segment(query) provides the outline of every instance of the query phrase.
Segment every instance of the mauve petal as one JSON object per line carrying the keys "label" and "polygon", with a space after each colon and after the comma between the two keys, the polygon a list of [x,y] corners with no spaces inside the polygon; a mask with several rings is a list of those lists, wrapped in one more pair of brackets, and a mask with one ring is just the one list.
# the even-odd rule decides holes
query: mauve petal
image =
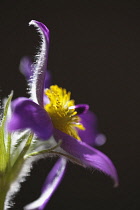
{"label": "mauve petal", "polygon": [[20,71],[25,77],[27,81],[28,80],[29,82],[29,78],[30,80],[33,73],[32,70],[32,63],[30,58],[28,57],[23,57],[20,61],[20,67],[19,65]]}
{"label": "mauve petal", "polygon": [[15,131],[18,129],[24,129],[29,128],[40,138],[44,140],[47,140],[52,134],[53,127],[52,124],[51,120],[47,112],[38,105],[31,100],[23,97],[22,97],[13,101],[12,105],[13,113],[11,118],[9,122],[8,123],[8,130],[11,131]]}
{"label": "mauve petal", "polygon": [[47,66],[48,55],[49,41],[49,31],[47,27],[43,24],[40,22],[33,20],[28,24],[31,25],[32,25],[36,27],[41,37],[42,43],[41,48],[37,56],[37,60],[36,63],[33,68],[33,77],[31,85],[31,96],[34,102],[38,103],[42,108],[44,106],[43,101],[44,87],[45,77]]}
{"label": "mauve petal", "polygon": [[93,113],[89,111],[85,113],[80,115],[79,117],[81,118],[81,122],[84,126],[87,129],[83,130],[78,130],[78,133],[82,141],[85,142],[90,145],[94,145],[92,146],[96,145],[95,140],[97,136],[98,132],[99,133],[97,129],[97,118],[94,113]]}
{"label": "mauve petal", "polygon": [[43,210],[50,199],[52,195],[55,191],[59,185],[62,180],[63,177],[65,172],[66,164],[66,159],[60,158],[56,163],[50,172],[46,179],[45,183],[43,187],[41,196],[35,201],[31,203],[24,207],[24,210],[34,210],[36,209]]}
{"label": "mauve petal", "polygon": [[62,149],[63,149],[71,155],[80,160],[83,165],[89,166],[94,168],[98,170],[103,172],[111,177],[114,181],[114,186],[116,187],[118,184],[118,177],[116,169],[112,162],[106,155],[94,148],[81,141],[79,141],[68,135],[60,131],[55,129],[54,132],[54,136],[56,140],[62,140],[62,144],[61,145]]}

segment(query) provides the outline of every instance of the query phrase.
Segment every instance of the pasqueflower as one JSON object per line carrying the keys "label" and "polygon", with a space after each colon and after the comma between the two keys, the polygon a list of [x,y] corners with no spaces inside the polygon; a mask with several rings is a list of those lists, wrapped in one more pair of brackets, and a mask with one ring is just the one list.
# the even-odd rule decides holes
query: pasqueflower
{"label": "pasqueflower", "polygon": [[[61,142],[58,154],[60,154],[61,158],[56,164],[47,179],[40,198],[38,201],[28,206],[24,209],[33,209],[38,208],[41,210],[48,201],[51,195],[61,180],[63,176],[66,164],[66,159],[68,158],[85,167],[91,167],[103,172],[111,177],[114,181],[114,186],[118,186],[118,176],[115,168],[111,160],[104,154],[91,146],[95,146],[98,133],[96,126],[96,120],[95,115],[88,110],[89,106],[85,104],[75,105],[75,101],[71,99],[71,93],[57,85],[53,85],[46,89],[45,88],[45,79],[46,75],[49,41],[49,31],[45,25],[34,20],[29,23],[36,27],[41,35],[42,41],[42,46],[37,58],[37,60],[32,69],[33,72],[30,81],[30,91],[31,97],[30,99],[22,97],[15,100],[12,104],[13,113],[8,125],[9,132],[24,129],[31,129],[34,134],[42,141],[47,141],[52,135],[57,143],[61,139]],[[47,103],[44,100],[44,95],[48,98]]]}

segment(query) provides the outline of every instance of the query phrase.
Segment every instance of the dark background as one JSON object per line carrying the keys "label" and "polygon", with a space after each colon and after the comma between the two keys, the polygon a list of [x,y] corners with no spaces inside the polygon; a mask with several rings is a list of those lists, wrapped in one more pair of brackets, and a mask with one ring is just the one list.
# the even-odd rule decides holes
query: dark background
{"label": "dark background", "polygon": [[[76,210],[100,210],[104,209],[113,210],[139,210],[139,193],[140,189],[139,176],[139,154],[140,142],[138,126],[138,108],[140,69],[140,1],[70,1],[49,1],[45,0],[35,1],[31,0],[23,1],[2,1],[0,6],[0,80],[1,98],[7,96],[13,88],[14,92],[14,97],[27,96],[27,88],[25,79],[19,72],[19,64],[20,60],[23,56],[28,55],[32,58],[36,54],[40,39],[34,27],[28,27],[28,22],[33,19],[43,22],[50,30],[51,35],[48,68],[52,73],[54,83],[71,91],[76,103],[88,103],[92,111],[94,111],[98,117],[100,131],[107,136],[107,141],[105,145],[99,148],[111,158],[117,168],[120,180],[120,186],[115,190],[112,185],[112,181],[106,176],[98,172],[94,172],[69,163],[67,169],[66,174],[62,183],[53,196],[46,209],[49,210],[59,209]],[[18,210],[23,208],[23,206],[37,198],[40,194],[41,187],[47,174],[57,159],[47,159],[35,163],[30,177],[22,184],[21,191],[16,195],[14,210]]]}

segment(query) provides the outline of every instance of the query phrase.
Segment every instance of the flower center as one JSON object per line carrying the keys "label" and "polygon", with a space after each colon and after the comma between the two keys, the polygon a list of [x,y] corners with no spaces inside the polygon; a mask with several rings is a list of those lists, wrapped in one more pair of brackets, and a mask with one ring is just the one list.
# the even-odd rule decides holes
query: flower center
{"label": "flower center", "polygon": [[53,124],[56,129],[60,130],[65,133],[77,139],[77,140],[81,140],[78,134],[78,129],[83,130],[85,130],[84,126],[80,122],[81,119],[80,118],[75,110],[74,105],[75,107],[74,100],[70,100],[70,97],[71,93],[66,91],[67,90],[62,88],[55,85],[54,85],[49,88],[45,90],[45,93],[49,99],[50,103],[46,104],[44,108],[47,111],[51,118]]}

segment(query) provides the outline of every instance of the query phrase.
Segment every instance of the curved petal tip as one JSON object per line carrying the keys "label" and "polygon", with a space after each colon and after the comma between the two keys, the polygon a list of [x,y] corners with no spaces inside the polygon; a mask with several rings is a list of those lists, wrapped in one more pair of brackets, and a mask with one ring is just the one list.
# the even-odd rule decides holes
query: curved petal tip
{"label": "curved petal tip", "polygon": [[37,30],[39,33],[41,40],[41,44],[40,49],[37,55],[36,56],[36,61],[34,65],[33,77],[31,85],[31,98],[32,98],[34,102],[38,103],[42,108],[43,106],[43,101],[44,87],[45,77],[46,73],[48,56],[49,42],[49,29],[42,23],[35,20],[33,20],[29,22],[29,25],[33,25]]}
{"label": "curved petal tip", "polygon": [[39,29],[44,33],[45,33],[45,37],[49,43],[49,30],[44,24],[40,22],[35,20],[32,20],[29,22],[29,26],[32,25],[38,28]]}

